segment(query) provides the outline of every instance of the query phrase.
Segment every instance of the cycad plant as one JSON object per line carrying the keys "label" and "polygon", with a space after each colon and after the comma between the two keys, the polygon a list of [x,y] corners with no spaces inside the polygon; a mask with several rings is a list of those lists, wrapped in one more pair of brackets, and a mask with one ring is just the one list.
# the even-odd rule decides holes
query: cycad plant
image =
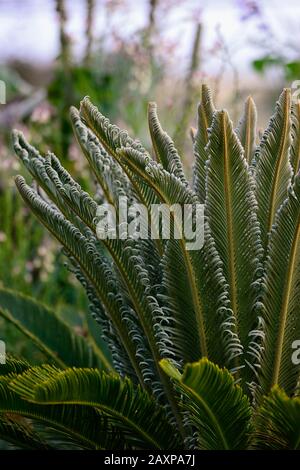
{"label": "cycad plant", "polygon": [[[216,111],[208,87],[202,86],[202,102],[198,108],[198,129],[192,133],[195,159],[192,185],[186,178],[180,157],[172,141],[159,122],[155,103],[149,103],[148,117],[153,149],[151,153],[113,124],[85,97],[79,109],[71,108],[71,118],[75,134],[92,171],[95,182],[95,195],[84,192],[51,152],[44,156],[26,142],[22,134],[14,132],[14,149],[35,180],[35,187],[28,186],[23,178],[17,176],[16,184],[25,202],[37,217],[63,246],[72,270],[87,291],[91,310],[110,348],[115,372],[101,371],[94,365],[65,368],[65,364],[30,367],[27,363],[10,360],[5,367],[0,384],[1,434],[20,437],[32,447],[78,446],[82,448],[187,449],[300,449],[300,367],[292,358],[293,346],[300,338],[300,128],[298,105],[292,104],[290,89],[283,90],[268,128],[256,146],[256,107],[251,97],[247,100],[242,118],[235,130],[226,111]],[[204,204],[204,246],[197,250],[188,250],[186,238],[157,239],[111,238],[98,239],[96,230],[98,205],[104,201],[112,204],[118,214],[122,195],[151,209],[152,204]],[[25,421],[11,422],[11,413],[25,417]],[[13,302],[6,315],[14,317]],[[173,226],[177,224],[176,213],[171,212]]]}

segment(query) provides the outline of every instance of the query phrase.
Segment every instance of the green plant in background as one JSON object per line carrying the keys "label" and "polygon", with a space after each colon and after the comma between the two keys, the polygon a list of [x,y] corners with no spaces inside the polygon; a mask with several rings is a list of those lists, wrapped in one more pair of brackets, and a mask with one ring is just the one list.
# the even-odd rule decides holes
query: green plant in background
{"label": "green plant in background", "polygon": [[[66,368],[73,359],[56,364],[33,367],[15,360],[7,362],[0,380],[1,433],[9,441],[33,447],[123,448],[194,449],[300,449],[300,367],[292,363],[292,343],[300,338],[299,243],[300,235],[299,121],[288,88],[282,92],[269,126],[256,147],[256,110],[252,100],[248,99],[238,128],[234,129],[227,112],[215,110],[208,87],[203,86],[201,102],[198,109],[198,129],[194,136],[195,161],[192,186],[186,179],[180,158],[172,141],[160,125],[155,104],[150,103],[148,118],[155,158],[137,141],[109,122],[86,97],[78,110],[72,107],[71,118],[77,139],[96,179],[95,198],[83,191],[52,153],[44,156],[26,142],[22,134],[15,131],[14,144],[16,152],[40,188],[38,192],[27,184],[22,177],[17,177],[16,184],[24,200],[36,216],[63,246],[74,273],[87,291],[92,313],[100,325],[103,337],[109,343],[115,373],[100,371],[89,363],[79,364],[74,353],[74,368]],[[154,203],[175,204],[205,203],[205,240],[202,250],[187,251],[185,239],[155,240],[112,239],[98,240],[96,236],[96,213],[99,201],[109,201],[118,210],[119,197],[124,195],[149,207]],[[43,345],[45,329],[53,351],[60,346],[55,328],[43,328],[44,321],[37,311],[33,325],[4,292],[0,304],[2,315],[31,332]],[[26,435],[22,422],[11,422],[10,413],[32,419]],[[177,216],[173,214],[172,224],[178,223]]]}
{"label": "green plant in background", "polygon": [[[72,104],[78,102],[84,94],[88,95],[93,102],[101,103],[104,114],[109,114],[112,119],[117,119],[121,116],[124,121],[137,135],[144,135],[146,127],[142,118],[150,96],[164,75],[165,65],[153,49],[153,39],[157,33],[156,22],[156,10],[159,2],[155,0],[149,0],[149,24],[139,32],[132,44],[121,41],[114,51],[107,51],[105,45],[105,35],[100,38],[95,48],[94,21],[96,17],[94,0],[86,0],[86,48],[84,57],[80,62],[75,57],[72,41],[67,32],[68,16],[65,0],[55,0],[59,24],[60,51],[52,79],[47,88],[47,97],[49,102],[55,109],[55,123],[49,133],[49,125],[37,125],[37,137],[40,130],[44,135],[41,146],[49,145],[53,151],[61,154],[63,159],[68,155],[70,147],[73,141],[72,129],[68,116],[68,110]],[[72,168],[71,162],[66,159],[62,162],[68,169]],[[103,4],[102,16],[108,15]],[[81,184],[87,183],[82,179]]]}

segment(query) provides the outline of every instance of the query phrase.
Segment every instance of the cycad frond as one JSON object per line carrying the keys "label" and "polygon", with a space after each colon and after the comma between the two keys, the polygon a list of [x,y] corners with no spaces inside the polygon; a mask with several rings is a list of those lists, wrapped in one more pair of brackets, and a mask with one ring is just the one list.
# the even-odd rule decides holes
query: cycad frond
{"label": "cycad frond", "polygon": [[182,376],[168,361],[162,361],[161,365],[165,371],[177,384],[183,395],[182,407],[188,414],[189,421],[195,426],[198,444],[199,448],[203,450],[222,450],[245,449],[250,428],[250,421],[251,411],[248,399],[243,393],[241,388],[234,384],[234,380],[231,374],[226,370],[218,367],[204,358],[196,363],[186,365]]}
{"label": "cycad frond", "polygon": [[275,113],[271,119],[269,125],[262,138],[259,146],[255,154],[255,168],[256,196],[258,204],[258,217],[261,227],[262,241],[265,249],[268,235],[274,222],[277,211],[287,196],[288,187],[291,181],[292,171],[290,160],[291,128],[291,93],[289,89],[285,89],[281,95],[277,103]]}
{"label": "cycad frond", "polygon": [[[147,158],[151,160],[150,154],[147,152],[138,140],[134,140],[129,137],[127,132],[120,129],[116,126],[111,124],[109,120],[90,102],[88,98],[84,98],[81,103],[80,110],[80,117],[87,125],[97,137],[104,148],[120,165],[129,179],[132,186],[133,194],[137,196],[138,200],[150,210],[151,205],[159,203],[159,200],[156,195],[148,185],[141,179],[136,177],[134,173],[128,167],[124,166],[122,160],[120,160],[120,150],[124,147],[128,147],[137,151],[144,155],[147,155]],[[160,254],[163,252],[163,247],[159,236],[155,236],[155,243]]]}
{"label": "cycad frond", "polygon": [[16,358],[10,355],[7,355],[6,359],[5,364],[0,364],[0,376],[3,376],[11,374],[18,374],[23,372],[28,369],[30,365],[26,360],[22,359]]}
{"label": "cycad frond", "polygon": [[300,450],[300,398],[291,398],[282,390],[279,387],[275,386],[269,395],[265,397],[262,404],[259,409],[255,422],[255,429],[252,448],[262,450]]}
{"label": "cycad frond", "polygon": [[245,103],[244,112],[239,122],[238,126],[236,130],[237,135],[244,149],[244,155],[247,162],[250,165],[252,161],[256,144],[256,132],[257,116],[257,112],[255,104],[251,96],[249,96]]}
{"label": "cycad frond", "polygon": [[101,114],[97,107],[92,104],[88,97],[85,97],[80,104],[80,115],[89,128],[95,133],[106,150],[111,156],[116,157],[116,151],[122,147],[130,147],[143,153],[147,153],[140,141],[131,138],[126,131],[120,129],[115,125],[111,124],[108,118]]}
{"label": "cycad frond", "polygon": [[43,441],[40,436],[31,429],[31,424],[27,422],[23,419],[18,416],[7,416],[0,413],[0,439],[1,439],[13,445],[15,448],[29,450],[51,450],[51,446],[48,445],[47,442]]}
{"label": "cycad frond", "polygon": [[[52,311],[42,304],[37,302],[33,299],[13,291],[0,288],[0,315],[13,324],[29,338],[54,362],[62,367],[71,366],[88,366],[93,367],[97,366],[101,367],[100,357],[96,356],[92,349],[84,339],[73,332],[69,326]],[[108,363],[104,356],[105,364]],[[17,369],[19,364],[16,364]]]}
{"label": "cycad frond", "polygon": [[204,84],[202,86],[202,92],[201,101],[198,107],[198,119],[197,130],[194,139],[194,150],[195,160],[193,172],[193,186],[195,191],[198,196],[200,203],[204,204],[206,196],[206,163],[208,156],[206,149],[209,138],[209,129],[211,125],[215,108],[213,103],[210,89]]}
{"label": "cycad frond", "polygon": [[300,265],[300,174],[295,176],[293,185],[290,189],[288,197],[278,212],[270,235],[264,277],[264,294],[262,298],[265,323],[265,335],[264,350],[261,368],[261,378],[260,383],[262,392],[267,393],[273,385],[277,384],[290,394],[294,393],[299,373],[299,366],[293,364],[291,357],[292,353],[292,343],[300,338],[300,287],[299,283]]}
{"label": "cycad frond", "polygon": [[254,193],[254,185],[245,160],[243,150],[233,130],[232,124],[226,112],[222,111],[216,113],[213,120],[208,148],[209,158],[207,165],[207,187],[206,212],[211,232],[216,244],[216,248],[224,265],[224,274],[229,287],[229,296],[236,321],[237,332],[246,353],[250,340],[249,334],[256,324],[257,316],[253,307],[257,293],[253,287],[253,281],[259,282],[259,277],[262,273],[261,259],[262,255],[262,248],[260,242],[260,232],[256,214],[257,205]]}
{"label": "cycad frond", "polygon": [[19,376],[11,374],[10,376],[0,377],[0,413],[5,415],[12,414],[27,418],[38,424],[42,424],[48,428],[56,430],[58,434],[64,435],[66,440],[76,445],[80,448],[93,450],[97,449],[114,448],[121,448],[126,444],[121,440],[116,432],[115,428],[112,428],[110,423],[93,408],[88,406],[65,405],[38,405],[24,400],[10,388],[10,383]]}
{"label": "cycad frond", "polygon": [[[209,324],[215,322],[215,330],[222,334],[225,330],[225,336],[224,340],[228,347],[219,354],[229,361],[239,350],[239,342],[235,334],[234,322],[228,307],[228,296],[222,272],[222,266],[216,250],[207,228],[204,235],[206,245],[206,249],[188,250],[186,245],[188,241],[183,238],[177,240],[171,239],[168,244],[163,257],[164,275],[164,281],[178,324],[174,327],[177,340],[175,348],[180,345],[179,349],[184,360],[196,360],[211,353],[213,359],[215,349],[208,351],[206,328],[206,318]],[[129,148],[124,148],[120,152],[125,164],[149,185],[156,193],[162,203],[171,207],[174,203],[183,206],[187,204],[197,204],[198,200],[196,194],[173,175],[160,168],[158,164],[150,160],[141,153]],[[175,212],[170,212],[174,226],[179,226],[180,222]],[[193,351],[191,351],[190,337],[194,337]],[[226,322],[226,328],[221,332],[219,328]],[[212,296],[212,284],[216,290]],[[223,307],[223,315],[219,314]],[[188,336],[183,333],[189,331]],[[184,332],[180,333],[182,327]],[[232,341],[228,340],[229,336]]]}
{"label": "cycad frond", "polygon": [[[65,248],[68,253],[75,259],[85,276],[94,288],[102,302],[105,308],[105,312],[111,320],[126,352],[140,380],[143,384],[143,377],[136,356],[136,352],[133,344],[130,338],[130,333],[120,314],[122,311],[122,305],[118,290],[117,283],[108,265],[93,245],[83,234],[68,221],[56,210],[48,205],[24,182],[23,178],[19,177],[16,180],[16,184],[23,198],[36,216]],[[109,286],[106,280],[111,279]]]}
{"label": "cycad frond", "polygon": [[179,445],[178,439],[166,417],[164,409],[157,404],[158,403],[139,387],[135,389],[129,379],[122,380],[116,375],[110,375],[102,373],[94,369],[69,369],[64,372],[49,366],[33,368],[14,379],[9,386],[24,399],[37,404],[60,405],[68,405],[68,404],[85,406],[97,409],[109,417],[109,421],[116,427],[121,429],[122,433],[135,447],[142,448],[171,449]]}
{"label": "cycad frond", "polygon": [[183,184],[187,186],[188,184],[184,174],[182,163],[174,144],[172,140],[168,135],[162,128],[157,115],[157,107],[156,103],[151,102],[148,106],[148,122],[153,146],[156,157],[158,162],[162,164],[163,168],[181,180]]}
{"label": "cycad frond", "polygon": [[118,204],[118,198],[124,196],[134,200],[136,196],[133,188],[127,176],[122,170],[120,166],[115,159],[110,156],[104,148],[94,133],[83,123],[78,110],[74,107],[71,107],[70,115],[74,131],[78,142],[103,192],[106,201],[114,205],[117,210]]}

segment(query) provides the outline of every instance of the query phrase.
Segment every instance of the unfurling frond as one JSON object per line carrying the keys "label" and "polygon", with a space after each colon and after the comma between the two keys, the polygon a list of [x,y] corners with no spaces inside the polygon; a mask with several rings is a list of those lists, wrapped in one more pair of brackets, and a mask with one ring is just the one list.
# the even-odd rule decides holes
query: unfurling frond
{"label": "unfurling frond", "polygon": [[290,160],[291,130],[291,93],[289,89],[285,89],[281,95],[277,103],[275,113],[271,119],[268,127],[264,133],[255,155],[254,169],[256,186],[256,196],[258,204],[258,218],[260,222],[263,246],[266,247],[268,235],[275,220],[276,213],[279,208],[286,198],[289,185],[291,181],[292,171]]}
{"label": "unfurling frond", "polygon": [[202,94],[201,101],[198,107],[198,119],[197,130],[194,137],[194,150],[195,160],[193,172],[193,186],[195,191],[198,196],[200,203],[204,203],[206,196],[206,162],[208,159],[206,148],[209,138],[209,128],[211,127],[213,116],[215,109],[210,90],[205,84],[202,87]]}
{"label": "unfurling frond", "polygon": [[254,155],[254,151],[256,146],[256,132],[257,116],[257,112],[255,104],[251,96],[249,96],[245,103],[244,112],[239,122],[238,126],[236,130],[237,135],[244,149],[244,155],[247,162],[250,166]]}
{"label": "unfurling frond", "polygon": [[188,184],[184,174],[182,163],[177,151],[173,142],[166,132],[162,128],[157,115],[157,107],[156,103],[149,103],[148,108],[148,120],[151,138],[155,154],[158,162],[162,164],[163,168],[181,180],[183,184],[187,186]]}

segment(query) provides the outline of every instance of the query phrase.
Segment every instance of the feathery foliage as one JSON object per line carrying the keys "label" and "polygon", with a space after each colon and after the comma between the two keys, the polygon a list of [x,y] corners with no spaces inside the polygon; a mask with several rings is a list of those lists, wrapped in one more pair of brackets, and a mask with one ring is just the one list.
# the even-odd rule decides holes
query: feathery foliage
{"label": "feathery foliage", "polygon": [[[193,137],[194,161],[192,185],[186,178],[178,151],[160,124],[155,103],[149,105],[147,117],[154,151],[150,151],[112,123],[85,97],[79,110],[71,108],[71,120],[77,140],[96,179],[94,190],[86,193],[52,154],[42,155],[27,142],[21,133],[14,132],[14,149],[36,182],[37,190],[20,177],[16,177],[16,185],[26,204],[63,247],[72,270],[87,292],[92,316],[96,319],[111,352],[115,372],[109,372],[102,359],[98,363],[86,344],[75,336],[52,312],[30,300],[8,292],[0,292],[0,313],[38,342],[48,352],[53,365],[31,367],[25,362],[9,359],[8,364],[0,367],[0,434],[7,433],[7,440],[22,447],[131,448],[196,449],[299,448],[299,398],[295,398],[299,390],[300,376],[299,365],[292,363],[292,343],[300,338],[300,247],[299,106],[292,104],[289,89],[282,93],[268,127],[256,149],[256,107],[249,97],[236,130],[226,111],[216,111],[209,88],[204,85],[198,112],[198,128]],[[181,220],[173,206],[204,204],[204,240],[202,248],[190,251],[188,236],[166,239],[159,231],[157,218],[154,238],[123,237],[99,239],[97,235],[97,210],[99,202],[111,204],[118,216],[125,195],[129,203],[143,204],[149,219],[153,203],[170,207],[170,226],[178,230]],[[18,423],[6,420],[7,412],[21,417]],[[24,419],[33,423],[26,434]],[[64,346],[60,343],[59,337],[66,338]]]}

